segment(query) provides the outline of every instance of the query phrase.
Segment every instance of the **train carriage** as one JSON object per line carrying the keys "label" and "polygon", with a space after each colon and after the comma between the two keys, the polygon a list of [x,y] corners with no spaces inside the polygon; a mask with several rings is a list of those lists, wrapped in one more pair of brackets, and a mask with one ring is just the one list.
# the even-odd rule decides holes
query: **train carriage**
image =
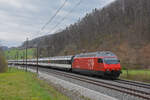
{"label": "train carriage", "polygon": [[73,56],[58,56],[56,57],[42,58],[39,59],[39,65],[42,66],[50,67],[60,69],[70,70],[71,68],[71,57]]}

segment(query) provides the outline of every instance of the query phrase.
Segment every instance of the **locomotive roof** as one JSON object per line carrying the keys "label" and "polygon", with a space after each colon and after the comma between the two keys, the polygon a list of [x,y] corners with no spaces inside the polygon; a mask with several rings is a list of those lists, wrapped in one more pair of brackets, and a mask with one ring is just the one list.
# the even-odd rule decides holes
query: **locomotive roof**
{"label": "locomotive roof", "polygon": [[86,53],[82,53],[75,56],[76,57],[94,57],[107,56],[117,56],[115,54],[109,51],[98,51],[100,52],[96,52]]}
{"label": "locomotive roof", "polygon": [[42,58],[38,59],[42,61],[43,60],[69,60],[73,57],[71,55],[69,56],[58,56],[45,58]]}
{"label": "locomotive roof", "polygon": [[[51,57],[43,58],[39,58],[39,61],[54,60],[71,60],[72,56],[73,55],[68,55],[70,56],[59,56]],[[14,62],[17,61],[15,62],[19,61],[23,61],[23,59],[19,60],[8,60],[8,62]],[[27,59],[27,61],[37,61],[37,59]],[[26,61],[25,59],[24,61]]]}

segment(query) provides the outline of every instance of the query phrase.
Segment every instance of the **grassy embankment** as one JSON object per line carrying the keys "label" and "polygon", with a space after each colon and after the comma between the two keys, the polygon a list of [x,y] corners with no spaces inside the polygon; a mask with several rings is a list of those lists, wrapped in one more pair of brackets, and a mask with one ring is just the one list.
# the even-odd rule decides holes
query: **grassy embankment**
{"label": "grassy embankment", "polygon": [[5,73],[0,73],[0,100],[69,100],[69,98],[65,96],[60,93],[54,88],[43,81],[39,80],[35,74],[28,72],[27,73],[22,70],[18,70],[13,68],[14,69],[12,69]]}
{"label": "grassy embankment", "polygon": [[[18,59],[23,59],[23,54],[25,56],[26,51],[25,53],[26,50],[24,49],[25,50],[12,49],[10,50],[8,50],[3,53],[5,53],[5,57],[8,59],[17,59],[17,51],[18,53]],[[31,48],[29,49],[28,50],[28,58],[34,58],[34,54],[35,56],[34,52],[35,54],[35,48]]]}
{"label": "grassy embankment", "polygon": [[128,70],[123,70],[123,72],[120,77],[120,78],[132,80],[145,82],[150,83],[150,70],[130,70],[126,71]]}

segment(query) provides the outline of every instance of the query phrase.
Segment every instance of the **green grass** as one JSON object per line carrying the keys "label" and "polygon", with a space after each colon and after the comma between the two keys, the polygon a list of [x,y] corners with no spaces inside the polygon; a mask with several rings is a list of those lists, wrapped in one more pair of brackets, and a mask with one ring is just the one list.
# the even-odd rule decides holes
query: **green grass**
{"label": "green grass", "polygon": [[43,81],[38,79],[36,75],[37,74],[35,74],[28,72],[27,73],[22,70],[18,70],[13,68],[14,69],[9,70],[9,72],[0,74],[0,100],[69,100],[69,98],[65,96],[60,93],[54,88]]}
{"label": "green grass", "polygon": [[[25,57],[25,52],[26,54],[25,50],[26,52],[25,48],[24,50],[12,49],[10,50],[8,50],[3,53],[5,53],[5,57],[8,59],[17,59],[17,51],[18,53],[18,59],[23,59],[23,53]],[[29,49],[28,50],[28,58],[34,58],[34,57],[35,53],[34,55],[35,51],[35,48],[31,48]]]}
{"label": "green grass", "polygon": [[[147,82],[150,83],[150,70],[128,70],[128,72],[127,72],[127,70],[122,70],[123,72],[120,77],[125,79],[129,79],[129,80],[136,80],[137,81]],[[128,73],[128,74],[127,73]]]}

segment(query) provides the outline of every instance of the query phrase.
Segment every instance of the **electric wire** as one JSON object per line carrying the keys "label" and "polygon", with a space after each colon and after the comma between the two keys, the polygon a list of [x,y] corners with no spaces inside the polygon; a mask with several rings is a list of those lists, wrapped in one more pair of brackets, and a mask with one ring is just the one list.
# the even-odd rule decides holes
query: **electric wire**
{"label": "electric wire", "polygon": [[48,24],[52,22],[52,21],[57,15],[65,5],[67,1],[68,0],[65,0],[63,4],[58,8],[53,16],[49,19],[47,23],[45,23],[41,29],[42,30],[44,30]]}
{"label": "electric wire", "polygon": [[60,21],[53,27],[51,31],[47,32],[46,34],[50,33],[56,29],[66,18],[67,20],[67,16],[68,16],[73,12],[75,8],[81,4],[81,0],[68,12],[61,20],[62,21]]}

